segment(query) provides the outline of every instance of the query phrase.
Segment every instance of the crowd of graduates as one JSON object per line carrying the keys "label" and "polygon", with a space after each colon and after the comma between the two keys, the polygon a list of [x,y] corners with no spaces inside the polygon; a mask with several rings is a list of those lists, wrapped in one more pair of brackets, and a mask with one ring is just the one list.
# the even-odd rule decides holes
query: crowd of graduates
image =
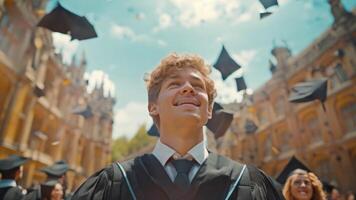
{"label": "crowd of graduates", "polygon": [[0,186],[0,200],[55,200],[70,199],[70,194],[66,194],[66,174],[68,170],[71,170],[68,164],[64,161],[56,161],[53,165],[40,169],[40,171],[47,175],[45,181],[38,185],[33,185],[29,188],[26,189],[17,184],[22,179],[23,173],[23,167],[29,159],[25,157],[15,155],[11,155],[8,157],[0,160],[0,171],[1,175]]}
{"label": "crowd of graduates", "polygon": [[[18,183],[22,176],[22,167],[28,160],[27,158],[15,155],[12,155],[8,157],[0,160],[0,170],[1,174],[0,187],[0,200],[64,200],[68,200],[71,198],[71,194],[66,194],[66,174],[70,167],[65,161],[57,161],[52,165],[41,169],[40,171],[46,174],[47,177],[45,181],[39,185],[34,185],[27,189],[22,188]],[[284,198],[287,200],[355,200],[355,195],[350,191],[345,194],[341,194],[338,188],[325,182],[321,182],[319,178],[297,159],[293,157],[280,174],[276,180],[284,186],[282,190]]]}

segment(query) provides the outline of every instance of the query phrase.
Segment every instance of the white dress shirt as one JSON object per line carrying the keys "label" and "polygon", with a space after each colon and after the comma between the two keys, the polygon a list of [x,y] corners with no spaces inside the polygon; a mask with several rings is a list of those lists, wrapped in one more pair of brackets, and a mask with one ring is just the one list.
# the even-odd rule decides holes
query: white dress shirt
{"label": "white dress shirt", "polygon": [[172,182],[173,182],[177,174],[177,172],[175,168],[172,164],[173,163],[167,162],[173,155],[173,159],[181,159],[179,158],[188,159],[194,159],[196,162],[191,169],[189,173],[189,178],[190,182],[191,182],[201,166],[207,158],[209,154],[208,150],[207,150],[205,141],[203,141],[191,148],[186,155],[182,156],[173,149],[168,146],[164,144],[159,140],[158,140],[152,153],[159,161],[161,163]]}

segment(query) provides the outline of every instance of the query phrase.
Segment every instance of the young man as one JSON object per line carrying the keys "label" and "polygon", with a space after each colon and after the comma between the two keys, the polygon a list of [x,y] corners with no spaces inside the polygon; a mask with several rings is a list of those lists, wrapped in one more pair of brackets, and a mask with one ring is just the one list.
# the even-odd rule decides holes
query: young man
{"label": "young man", "polygon": [[241,164],[224,157],[208,151],[203,138],[203,127],[211,117],[214,98],[216,94],[213,81],[208,77],[210,69],[200,57],[192,55],[183,55],[171,54],[162,60],[150,75],[147,81],[148,97],[148,109],[160,133],[160,138],[151,154],[146,154],[120,164],[115,164],[96,173],[80,186],[71,200],[98,199],[135,199],[156,200],[177,199],[205,200],[236,199],[240,200],[265,199],[277,200],[283,198],[279,190],[275,188],[274,181],[259,170],[251,166],[245,167]]}
{"label": "young man", "polygon": [[22,188],[17,185],[17,181],[19,181],[22,177],[23,170],[22,166],[27,160],[27,158],[15,155],[12,155],[4,159],[0,160],[0,171],[1,175],[0,186],[0,200],[15,200],[23,198],[23,192]]}

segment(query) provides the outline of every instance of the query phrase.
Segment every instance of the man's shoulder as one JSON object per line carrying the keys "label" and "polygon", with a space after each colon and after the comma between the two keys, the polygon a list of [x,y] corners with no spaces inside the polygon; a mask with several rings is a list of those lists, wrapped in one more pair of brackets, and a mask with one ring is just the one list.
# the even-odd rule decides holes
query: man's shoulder
{"label": "man's shoulder", "polygon": [[[263,171],[257,167],[252,165],[246,164],[246,168],[242,179],[241,185],[247,185],[251,188],[251,192],[259,198],[256,199],[284,199],[281,191],[283,187],[271,177]],[[225,156],[220,155],[216,154],[213,154],[220,163],[226,167],[232,167],[231,175],[234,180],[239,174],[242,168],[245,164],[233,160]]]}
{"label": "man's shoulder", "polygon": [[119,166],[121,166],[125,172],[126,173],[130,173],[132,170],[134,165],[138,165],[137,164],[142,157],[145,157],[149,155],[147,154],[143,154],[145,155],[140,155],[126,160],[120,161],[116,161],[107,166],[98,172],[96,173],[98,174],[102,174],[108,177],[114,177],[114,175],[116,176],[118,172],[120,174],[120,178],[122,178],[122,171],[121,171]]}
{"label": "man's shoulder", "polygon": [[213,158],[212,159],[216,160],[217,166],[220,167],[230,167],[234,168],[239,167],[241,168],[244,164],[238,161],[232,160],[232,159],[228,157],[217,153],[212,152],[211,151],[209,156]]}

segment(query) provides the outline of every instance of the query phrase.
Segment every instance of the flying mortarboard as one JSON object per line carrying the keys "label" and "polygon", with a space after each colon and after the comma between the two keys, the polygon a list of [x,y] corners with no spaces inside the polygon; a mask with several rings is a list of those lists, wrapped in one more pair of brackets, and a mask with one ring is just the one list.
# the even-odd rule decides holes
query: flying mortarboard
{"label": "flying mortarboard", "polygon": [[72,40],[76,39],[81,40],[97,37],[96,31],[91,23],[85,17],[76,15],[76,14],[62,7],[59,2],[56,7],[49,13],[47,14],[39,21],[38,26],[46,28],[52,31],[70,35]]}
{"label": "flying mortarboard", "polygon": [[27,161],[28,161],[28,158],[21,156],[15,155],[11,155],[6,158],[0,160],[0,172],[10,170],[18,167],[22,165]]}
{"label": "flying mortarboard", "polygon": [[213,66],[215,68],[220,71],[223,79],[224,80],[230,75],[241,67],[240,65],[236,63],[233,59],[228,53],[224,46],[223,46],[220,54],[216,62]]}
{"label": "flying mortarboard", "polygon": [[81,108],[77,108],[72,111],[73,114],[81,115],[85,118],[87,118],[85,119],[89,118],[93,116],[93,113],[90,106],[88,105],[89,106],[85,106],[87,107],[83,109]]}
{"label": "flying mortarboard", "polygon": [[262,19],[271,15],[273,13],[271,12],[265,11],[267,12],[261,12],[260,15],[260,19]]}
{"label": "flying mortarboard", "polygon": [[325,102],[327,95],[327,79],[317,79],[319,80],[314,80],[306,82],[299,83],[294,86],[289,97],[289,101],[295,103],[300,103],[307,102],[315,100],[320,100],[325,111],[325,107],[323,103]]}
{"label": "flying mortarboard", "polygon": [[311,170],[303,163],[294,156],[289,160],[289,161],[286,166],[285,166],[281,172],[277,177],[276,180],[283,185],[285,183],[289,176],[291,176],[293,171],[299,169],[304,170],[308,172],[311,172]]}
{"label": "flying mortarboard", "polygon": [[259,0],[261,4],[262,4],[265,9],[269,9],[267,8],[274,6],[278,6],[278,1],[276,0]]}
{"label": "flying mortarboard", "polygon": [[154,136],[159,137],[160,135],[159,130],[158,132],[157,126],[153,123],[149,130],[147,132],[150,136]]}
{"label": "flying mortarboard", "polygon": [[237,89],[239,91],[246,90],[247,88],[245,81],[242,75],[241,77],[237,78],[235,78]]}
{"label": "flying mortarboard", "polygon": [[217,103],[214,103],[213,108],[212,118],[208,120],[207,124],[206,125],[208,129],[214,133],[216,139],[217,138],[223,136],[228,128],[229,128],[231,123],[233,119],[233,114],[228,113],[223,111],[223,107]]}
{"label": "flying mortarboard", "polygon": [[323,186],[323,190],[327,192],[327,193],[331,193],[332,191],[335,187],[335,186],[330,183],[326,181],[321,181]]}
{"label": "flying mortarboard", "polygon": [[72,170],[69,166],[66,161],[61,160],[56,162],[52,165],[47,167],[41,168],[43,169],[39,170],[45,173],[49,176],[52,177],[56,177],[58,178],[64,175],[67,171]]}

